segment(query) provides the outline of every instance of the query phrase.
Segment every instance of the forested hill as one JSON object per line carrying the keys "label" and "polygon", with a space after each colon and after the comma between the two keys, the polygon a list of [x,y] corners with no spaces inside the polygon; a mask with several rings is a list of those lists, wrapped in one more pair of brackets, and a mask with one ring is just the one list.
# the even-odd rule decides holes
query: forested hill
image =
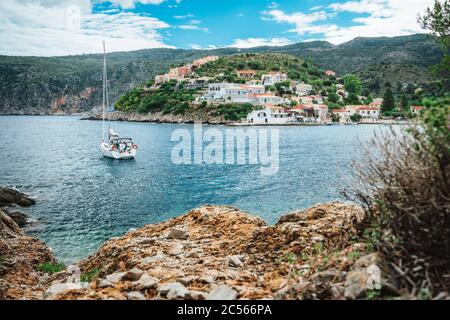
{"label": "forested hill", "polygon": [[[111,83],[111,97],[113,101],[119,98],[123,93],[152,78],[158,73],[166,72],[170,66],[188,62],[204,56],[213,54],[223,56],[239,53],[254,52],[265,53],[272,52],[289,54],[304,59],[310,58],[318,67],[337,71],[339,75],[354,73],[359,74],[366,87],[375,92],[381,90],[384,82],[426,83],[434,80],[429,68],[441,59],[440,47],[433,37],[425,35],[413,35],[404,37],[384,38],[358,38],[338,46],[322,41],[302,43],[281,47],[260,47],[243,50],[232,48],[208,50],[152,49],[130,52],[112,53],[108,55],[108,70]],[[102,55],[74,56],[44,58],[40,57],[14,57],[0,56],[0,114],[27,114],[87,111],[101,104],[102,66]]]}

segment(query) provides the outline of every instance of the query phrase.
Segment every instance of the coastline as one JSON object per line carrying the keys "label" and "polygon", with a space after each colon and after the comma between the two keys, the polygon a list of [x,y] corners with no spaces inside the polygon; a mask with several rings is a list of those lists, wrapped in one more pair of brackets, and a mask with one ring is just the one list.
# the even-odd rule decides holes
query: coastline
{"label": "coastline", "polygon": [[[46,245],[36,239],[29,237],[0,209],[0,252],[3,259],[0,286],[0,296],[7,299],[103,300],[107,299],[132,300],[158,299],[215,300],[256,299],[357,299],[364,298],[369,289],[363,280],[368,278],[367,268],[374,263],[385,269],[382,257],[369,249],[363,241],[355,241],[355,236],[364,220],[363,210],[356,205],[333,202],[282,215],[275,225],[268,225],[261,218],[233,207],[207,205],[161,223],[147,225],[105,242],[94,254],[59,272],[49,272],[41,268],[41,264],[56,264],[57,262]],[[400,294],[386,272],[383,276],[383,288],[392,295]],[[18,259],[24,263],[12,263]]]}
{"label": "coastline", "polygon": [[[116,112],[109,115],[114,115],[108,120],[114,122],[146,123],[163,124],[195,124],[196,122],[200,122],[205,125],[220,125],[234,127],[312,127],[335,126],[347,126],[349,124],[339,123],[297,123],[275,124],[258,124],[244,123],[224,120],[223,117],[212,117],[200,114],[184,116],[178,115],[165,115],[161,113],[145,114],[135,114],[137,113],[128,114],[120,112]],[[82,113],[77,113],[75,114],[0,114],[0,117],[5,116],[36,116],[43,117],[47,116],[56,117],[80,117],[80,121],[102,121],[102,114]],[[350,124],[350,125],[409,125],[410,122],[390,120],[380,120],[376,122],[363,122]]]}

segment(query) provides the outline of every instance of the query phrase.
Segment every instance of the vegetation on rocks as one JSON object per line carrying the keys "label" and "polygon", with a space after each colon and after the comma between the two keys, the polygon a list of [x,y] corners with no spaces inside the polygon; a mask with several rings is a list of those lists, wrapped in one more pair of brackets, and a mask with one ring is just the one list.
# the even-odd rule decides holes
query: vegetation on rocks
{"label": "vegetation on rocks", "polygon": [[64,264],[65,263],[56,263],[50,262],[47,262],[40,264],[37,266],[37,270],[47,273],[52,274],[60,272],[66,268]]}
{"label": "vegetation on rocks", "polygon": [[426,291],[434,296],[449,289],[450,259],[450,181],[450,100],[447,98],[429,102],[429,106],[420,116],[417,123],[405,130],[394,129],[377,135],[367,149],[365,159],[354,164],[355,178],[345,193],[350,199],[358,201],[365,209],[367,221],[366,237],[374,247],[388,257],[395,269],[402,286],[413,294]]}

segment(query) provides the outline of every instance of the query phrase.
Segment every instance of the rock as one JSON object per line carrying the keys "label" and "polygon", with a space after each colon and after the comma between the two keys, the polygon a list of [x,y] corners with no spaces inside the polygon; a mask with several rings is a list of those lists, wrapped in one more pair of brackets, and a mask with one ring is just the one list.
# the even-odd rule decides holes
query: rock
{"label": "rock", "polygon": [[145,273],[145,274],[142,275],[139,280],[134,283],[135,286],[139,289],[144,290],[156,288],[158,283],[158,280]]}
{"label": "rock", "polygon": [[229,266],[234,267],[238,267],[242,265],[244,263],[240,260],[244,257],[243,256],[237,255],[233,256],[229,256],[228,258],[228,262]]}
{"label": "rock", "polygon": [[24,214],[20,212],[7,212],[7,214],[10,218],[14,220],[19,227],[22,228],[26,225],[27,221],[27,216]]}
{"label": "rock", "polygon": [[121,279],[123,281],[136,281],[140,279],[144,272],[142,270],[135,268],[134,268],[130,270],[126,272],[125,272]]}
{"label": "rock", "polygon": [[82,282],[77,282],[79,283],[61,283],[55,284],[51,286],[45,291],[44,296],[45,299],[50,298],[56,295],[67,291],[78,290],[84,290],[88,288],[90,284]]}
{"label": "rock", "polygon": [[365,255],[359,258],[353,265],[354,269],[350,271],[347,275],[345,283],[345,292],[344,294],[346,299],[356,299],[364,297],[367,292],[373,290],[382,290],[391,294],[399,295],[399,291],[396,283],[391,275],[391,271],[384,262],[382,256],[378,253],[370,253],[372,254]]}
{"label": "rock", "polygon": [[188,233],[185,229],[179,228],[172,228],[168,235],[167,234],[167,239],[175,239],[184,240],[188,238]]}
{"label": "rock", "polygon": [[356,268],[366,268],[372,265],[381,265],[382,263],[382,259],[380,254],[376,252],[374,253],[368,254],[361,257],[354,263],[353,267]]}
{"label": "rock", "polygon": [[156,255],[144,258],[141,263],[144,265],[147,265],[153,263],[153,262],[165,259],[166,257],[163,253],[159,252]]}
{"label": "rock", "polygon": [[193,282],[193,281],[198,280],[198,277],[193,276],[190,276],[186,277],[182,277],[177,279],[176,281],[180,283],[185,286],[187,286]]}
{"label": "rock", "polygon": [[21,205],[19,206],[25,207],[30,206],[35,204],[35,201],[24,194],[12,189],[11,189],[0,187],[0,207],[8,206],[16,204]]}
{"label": "rock", "polygon": [[345,286],[345,291],[344,295],[346,299],[357,299],[362,297],[368,290],[367,285],[369,277],[365,269],[358,269],[349,272],[346,279]]}
{"label": "rock", "polygon": [[176,244],[169,252],[170,255],[177,256],[182,255],[184,252],[184,246],[180,244]]}
{"label": "rock", "polygon": [[114,284],[120,281],[122,281],[122,279],[125,274],[125,272],[117,272],[119,273],[114,273],[106,276],[106,280]]}
{"label": "rock", "polygon": [[35,238],[26,235],[13,219],[0,209],[0,300],[33,299],[41,299],[48,285],[43,285],[46,280],[44,275],[36,268],[43,263],[57,263],[50,249],[42,242]]}
{"label": "rock", "polygon": [[128,300],[146,300],[146,298],[141,292],[133,291],[132,292],[128,292],[126,295]]}
{"label": "rock", "polygon": [[115,286],[114,285],[114,283],[105,279],[98,279],[97,284],[97,288],[102,288],[100,289],[111,287]]}
{"label": "rock", "polygon": [[213,290],[207,295],[206,300],[235,300],[237,297],[237,291],[231,288],[226,285],[220,285]]}
{"label": "rock", "polygon": [[206,300],[207,296],[207,293],[200,291],[189,291],[186,296],[186,299],[191,300]]}
{"label": "rock", "polygon": [[326,282],[335,282],[340,280],[341,278],[341,273],[335,269],[330,269],[324,271],[313,274],[310,279],[311,282],[323,283]]}
{"label": "rock", "polygon": [[185,286],[184,286],[180,283],[176,282],[172,282],[164,285],[159,288],[158,290],[161,294],[166,296],[168,300],[183,299],[184,299],[188,292],[188,291]]}

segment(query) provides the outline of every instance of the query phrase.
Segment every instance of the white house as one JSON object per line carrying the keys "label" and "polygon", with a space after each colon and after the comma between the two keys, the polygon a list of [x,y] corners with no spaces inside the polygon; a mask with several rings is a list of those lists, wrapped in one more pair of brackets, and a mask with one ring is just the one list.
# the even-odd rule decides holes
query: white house
{"label": "white house", "polygon": [[308,84],[302,83],[298,84],[297,83],[295,90],[296,88],[296,91],[297,95],[301,96],[305,96],[310,94],[313,90],[313,86]]}
{"label": "white house", "polygon": [[381,110],[379,107],[361,106],[356,110],[357,114],[361,115],[363,120],[369,120],[374,121],[379,119]]}
{"label": "white house", "polygon": [[286,124],[295,121],[295,118],[291,116],[284,112],[274,112],[270,109],[265,109],[263,110],[256,110],[251,112],[247,117],[247,122],[253,124]]}
{"label": "white house", "polygon": [[202,96],[200,100],[211,101],[221,101],[227,103],[256,103],[256,95],[261,95],[265,93],[265,87],[261,85],[247,85],[231,83],[211,83],[208,87],[208,93]]}
{"label": "white house", "polygon": [[290,101],[286,99],[272,94],[258,94],[256,95],[255,96],[255,104],[258,105],[264,106],[273,105],[281,105],[289,102]]}
{"label": "white house", "polygon": [[288,80],[288,78],[287,74],[278,72],[270,72],[270,73],[262,75],[262,84],[265,86],[270,86],[283,81]]}

